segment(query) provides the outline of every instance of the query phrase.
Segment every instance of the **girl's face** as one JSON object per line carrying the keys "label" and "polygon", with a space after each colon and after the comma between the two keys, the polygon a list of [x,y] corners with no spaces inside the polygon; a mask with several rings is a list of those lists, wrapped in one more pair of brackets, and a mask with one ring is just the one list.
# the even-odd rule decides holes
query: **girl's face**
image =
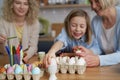
{"label": "girl's face", "polygon": [[13,10],[16,15],[20,17],[25,17],[28,11],[29,6],[28,1],[29,0],[14,0],[13,5]]}
{"label": "girl's face", "polygon": [[89,0],[91,5],[92,10],[94,10],[95,11],[97,15],[102,16],[103,12],[104,13],[101,6],[99,2],[99,0]]}
{"label": "girl's face", "polygon": [[70,29],[71,35],[72,35],[74,39],[80,39],[86,32],[86,30],[87,26],[85,17],[76,16],[76,17],[71,18],[70,23]]}

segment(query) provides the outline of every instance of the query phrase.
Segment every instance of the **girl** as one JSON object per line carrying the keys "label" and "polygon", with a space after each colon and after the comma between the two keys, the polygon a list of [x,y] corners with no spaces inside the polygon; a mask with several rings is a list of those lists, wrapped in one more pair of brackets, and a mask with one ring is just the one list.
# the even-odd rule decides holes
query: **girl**
{"label": "girl", "polygon": [[71,11],[66,18],[64,22],[65,27],[55,40],[56,41],[50,50],[49,50],[44,59],[44,63],[45,67],[49,67],[47,66],[51,63],[50,62],[51,57],[55,57],[55,53],[58,51],[62,51],[62,52],[64,56],[66,55],[73,56],[75,55],[71,53],[74,53],[72,49],[73,49],[73,47],[82,45],[83,46],[90,49],[92,51],[97,53],[98,51],[98,49],[95,49],[97,45],[96,41],[94,40],[96,39],[93,39],[92,33],[90,25],[90,19],[87,13],[84,11],[80,9],[75,9]]}

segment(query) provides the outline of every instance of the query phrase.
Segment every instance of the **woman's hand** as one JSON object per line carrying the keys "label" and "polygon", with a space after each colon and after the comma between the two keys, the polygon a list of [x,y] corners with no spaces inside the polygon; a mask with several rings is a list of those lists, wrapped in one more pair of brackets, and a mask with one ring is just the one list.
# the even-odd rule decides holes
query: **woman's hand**
{"label": "woman's hand", "polygon": [[81,50],[82,52],[77,54],[76,52],[76,56],[77,55],[84,58],[87,64],[87,67],[95,67],[100,65],[100,61],[98,55],[95,55],[91,50],[86,48],[82,46],[78,46]]}
{"label": "woman's hand", "polygon": [[87,67],[95,67],[100,65],[100,61],[98,55],[93,54],[81,53],[79,56],[84,58],[87,64]]}
{"label": "woman's hand", "polygon": [[6,39],[7,39],[5,35],[0,34],[0,44],[1,44],[5,43]]}
{"label": "woman's hand", "polygon": [[28,63],[27,53],[25,51],[24,53],[23,59],[23,63],[26,63],[24,64]]}

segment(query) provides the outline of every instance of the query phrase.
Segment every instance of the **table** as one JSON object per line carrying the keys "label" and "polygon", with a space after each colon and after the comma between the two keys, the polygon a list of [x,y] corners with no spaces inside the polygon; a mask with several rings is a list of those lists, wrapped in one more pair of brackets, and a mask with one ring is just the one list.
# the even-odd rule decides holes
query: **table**
{"label": "table", "polygon": [[[120,80],[120,64],[116,64],[118,65],[109,66],[101,67],[87,68],[87,69],[85,73],[80,75],[81,74],[68,74],[70,73],[66,74],[57,73],[56,75],[58,79],[59,80]],[[2,66],[8,63],[9,61],[8,62],[8,57],[6,56],[0,56],[0,66]],[[49,76],[49,74],[48,73],[44,73],[44,74],[43,78],[42,76],[40,80],[48,80]],[[29,63],[33,63],[33,62],[38,60],[38,57],[37,56],[33,56],[29,61]]]}

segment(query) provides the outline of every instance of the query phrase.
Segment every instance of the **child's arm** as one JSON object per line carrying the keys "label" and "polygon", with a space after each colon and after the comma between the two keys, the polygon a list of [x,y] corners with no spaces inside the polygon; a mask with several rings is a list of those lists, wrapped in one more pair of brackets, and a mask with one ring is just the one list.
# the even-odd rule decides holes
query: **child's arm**
{"label": "child's arm", "polygon": [[57,41],[57,43],[56,41],[48,52],[43,60],[43,63],[44,67],[48,67],[48,66],[50,63],[51,58],[54,57],[55,57],[55,53],[63,47],[63,42],[59,41]]}

